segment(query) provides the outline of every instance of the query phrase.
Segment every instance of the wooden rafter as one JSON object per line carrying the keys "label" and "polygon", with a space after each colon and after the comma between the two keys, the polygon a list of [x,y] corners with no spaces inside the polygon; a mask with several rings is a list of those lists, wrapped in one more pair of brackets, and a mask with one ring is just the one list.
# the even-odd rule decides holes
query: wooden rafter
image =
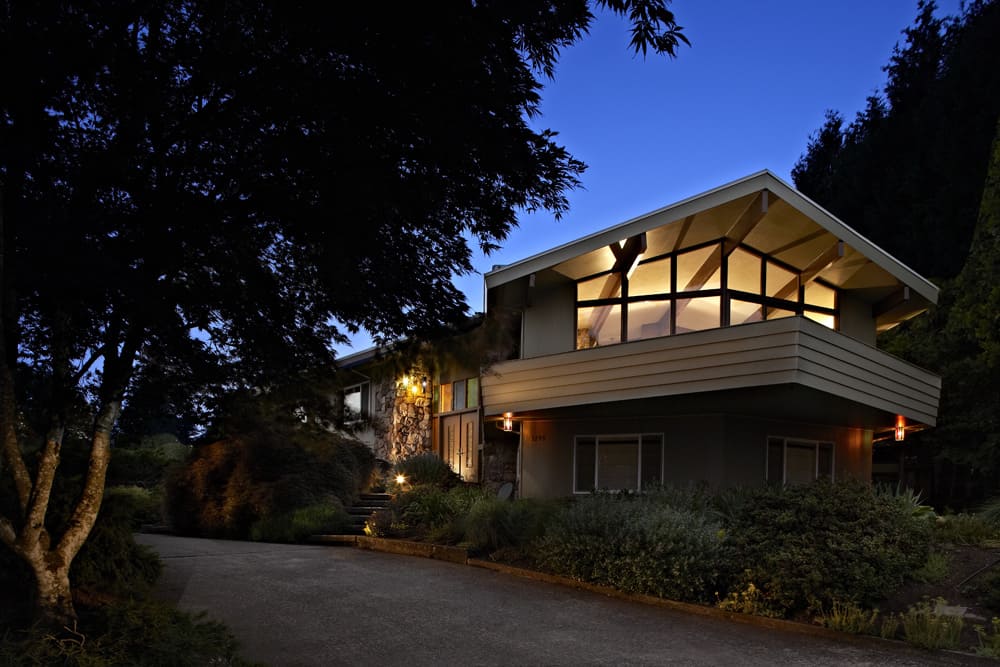
{"label": "wooden rafter", "polygon": [[804,286],[816,278],[821,272],[840,260],[844,257],[844,246],[842,241],[837,241],[819,255],[802,270],[798,276],[790,281],[775,293],[774,297],[780,299],[793,300],[800,284]]}
{"label": "wooden rafter", "polygon": [[876,319],[881,316],[910,300],[910,288],[907,286],[903,286],[898,289],[872,306],[872,316]]}

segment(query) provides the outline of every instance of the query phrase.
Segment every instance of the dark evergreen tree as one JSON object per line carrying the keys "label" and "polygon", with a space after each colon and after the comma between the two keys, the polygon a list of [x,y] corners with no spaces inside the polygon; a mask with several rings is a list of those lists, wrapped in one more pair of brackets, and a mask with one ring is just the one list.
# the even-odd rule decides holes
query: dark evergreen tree
{"label": "dark evergreen tree", "polygon": [[837,112],[830,112],[824,126],[814,135],[792,172],[796,187],[919,272],[937,278],[954,277],[963,267],[975,225],[994,126],[1000,111],[1000,44],[1000,2],[980,0],[968,4],[960,16],[949,20],[936,17],[935,3],[921,0],[915,24],[904,31],[904,44],[897,46],[886,69],[888,79],[883,96],[875,96],[846,128]]}

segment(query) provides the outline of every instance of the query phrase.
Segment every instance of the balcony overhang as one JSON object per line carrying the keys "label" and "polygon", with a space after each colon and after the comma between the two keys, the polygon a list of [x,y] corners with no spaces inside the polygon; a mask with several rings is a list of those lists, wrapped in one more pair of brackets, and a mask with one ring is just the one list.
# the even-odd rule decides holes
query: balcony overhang
{"label": "balcony overhang", "polygon": [[808,411],[830,411],[832,421],[851,420],[849,425],[880,429],[900,415],[916,426],[935,426],[941,387],[940,377],[800,316],[781,319],[494,364],[481,380],[485,415],[521,414],[585,406],[609,406],[674,396],[685,410],[712,413],[761,402],[788,413],[789,418],[801,417]]}

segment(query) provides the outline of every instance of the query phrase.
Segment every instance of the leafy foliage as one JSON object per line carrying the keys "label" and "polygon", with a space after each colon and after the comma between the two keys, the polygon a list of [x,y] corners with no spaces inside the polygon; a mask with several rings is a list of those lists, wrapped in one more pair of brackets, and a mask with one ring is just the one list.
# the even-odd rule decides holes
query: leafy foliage
{"label": "leafy foliage", "polygon": [[962,513],[958,514],[941,516],[936,522],[934,528],[934,536],[935,540],[942,543],[966,545],[982,545],[988,540],[1000,539],[1000,530],[995,525],[988,523],[976,515]]}
{"label": "leafy foliage", "polygon": [[791,173],[797,188],[923,275],[953,278],[964,265],[973,234],[1000,105],[1000,72],[992,65],[1000,59],[1000,44],[993,38],[1000,28],[1000,4],[987,0],[969,2],[960,16],[949,19],[938,18],[934,1],[920,0],[915,24],[905,29],[903,43],[897,46],[885,70],[889,76],[883,94],[871,96],[865,109],[849,124],[837,111],[828,112],[826,121],[813,137]]}
{"label": "leafy foliage", "polygon": [[938,605],[947,603],[942,599],[916,603],[901,615],[901,622],[906,641],[919,647],[932,650],[941,649],[954,649],[958,648],[964,623],[961,617],[947,615],[939,613]]}
{"label": "leafy foliage", "polygon": [[822,611],[817,621],[820,625],[837,631],[855,634],[874,634],[878,615],[878,611],[863,608],[850,601],[844,602],[834,599],[831,604],[829,611]]}
{"label": "leafy foliage", "polygon": [[770,487],[749,491],[750,498],[725,526],[727,534],[721,553],[731,588],[749,580],[760,588],[771,607],[789,614],[829,607],[834,600],[869,605],[896,589],[908,574],[924,565],[928,554],[931,527],[928,520],[915,516],[900,503],[885,495],[873,493],[869,487],[859,482],[817,482],[807,486]]}
{"label": "leafy foliage", "polygon": [[[490,251],[504,240],[523,210],[547,210],[559,217],[585,165],[570,156],[550,129],[534,129],[544,74],[551,76],[559,51],[583,37],[594,18],[590,4],[473,3],[457,6],[404,4],[389,11],[369,4],[295,4],[240,0],[222,4],[170,0],[154,3],[70,2],[51,6],[14,0],[0,14],[0,88],[10,93],[0,98],[0,383],[3,471],[16,479],[17,512],[0,517],[0,539],[38,567],[42,553],[68,566],[86,538],[100,504],[112,435],[126,394],[133,398],[124,426],[132,440],[165,411],[186,413],[174,433],[191,434],[190,420],[227,389],[302,384],[304,368],[327,373],[334,363],[331,345],[363,327],[384,343],[461,320],[468,309],[451,276],[472,271],[470,243]],[[42,518],[48,499],[32,485],[54,473],[71,406],[85,405],[92,465],[77,505],[78,515],[62,535],[49,535]],[[595,3],[631,20],[633,50],[672,54],[685,39],[665,0],[599,0]],[[23,463],[27,443],[16,441],[17,411],[44,413],[45,445],[36,470]],[[262,512],[243,502],[232,502],[214,529],[243,532]],[[236,476],[229,501],[247,497],[246,476]],[[70,604],[40,612],[65,621],[74,615]]]}
{"label": "leafy foliage", "polygon": [[58,636],[46,628],[36,625],[24,631],[9,629],[0,637],[0,665],[64,665],[68,667],[93,667],[119,665],[152,666],[173,665],[250,665],[237,656],[235,639],[222,624],[205,619],[204,615],[195,616],[179,612],[161,603],[149,602],[133,602],[88,609],[81,614],[78,632]]}
{"label": "leafy foliage", "polygon": [[350,525],[350,518],[341,506],[335,503],[318,503],[286,512],[272,513],[258,520],[249,529],[249,539],[256,541],[281,542],[299,542],[312,535],[324,533],[343,533]]}
{"label": "leafy foliage", "polygon": [[543,568],[555,573],[586,581],[612,586],[624,591],[654,595],[680,600],[708,600],[717,579],[722,542],[719,526],[703,514],[637,498],[596,495],[579,499],[569,507],[556,515],[537,545],[536,558]]}
{"label": "leafy foliage", "polygon": [[370,477],[374,464],[373,454],[364,444],[317,429],[286,428],[274,423],[257,422],[255,428],[247,433],[197,447],[182,469],[177,470],[167,484],[167,510],[174,528],[183,534],[246,539],[251,533],[251,527],[261,521],[260,530],[286,522],[297,523],[293,519],[295,511],[318,504],[333,508],[349,504]]}
{"label": "leafy foliage", "polygon": [[451,488],[462,480],[443,459],[431,452],[422,452],[398,461],[395,465],[396,474],[405,476],[405,483],[413,486],[430,485],[444,489]]}

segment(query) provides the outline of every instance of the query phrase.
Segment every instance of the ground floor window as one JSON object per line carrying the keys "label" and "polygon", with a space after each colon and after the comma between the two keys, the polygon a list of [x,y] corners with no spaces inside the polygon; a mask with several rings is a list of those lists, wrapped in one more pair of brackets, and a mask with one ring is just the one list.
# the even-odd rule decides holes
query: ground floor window
{"label": "ground floor window", "polygon": [[663,434],[628,434],[622,435],[576,436],[574,446],[574,493],[587,493],[597,490],[621,490],[640,491],[647,486],[663,482]]}
{"label": "ground floor window", "polygon": [[799,484],[808,483],[818,479],[833,479],[834,443],[775,437],[769,437],[767,442],[766,461],[766,475],[768,483],[777,484]]}

